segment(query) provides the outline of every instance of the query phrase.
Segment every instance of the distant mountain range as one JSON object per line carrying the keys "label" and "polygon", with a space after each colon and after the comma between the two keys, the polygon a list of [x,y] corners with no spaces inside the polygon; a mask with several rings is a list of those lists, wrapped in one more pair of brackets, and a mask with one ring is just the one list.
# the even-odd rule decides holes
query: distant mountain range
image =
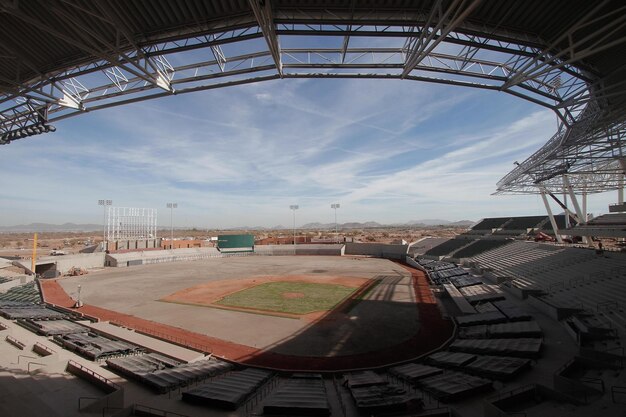
{"label": "distant mountain range", "polygon": [[[0,233],[23,233],[46,232],[76,232],[101,231],[103,226],[100,224],[85,224],[65,223],[60,225],[44,223],[32,223],[27,225],[5,226],[0,226]],[[469,227],[476,222],[465,220],[455,222],[439,219],[424,219],[411,221],[405,223],[383,224],[377,222],[371,221],[361,223],[357,222],[338,223],[338,229],[359,229],[409,226],[414,227],[448,226]],[[324,223],[314,222],[296,226],[299,229],[313,229],[320,230],[327,229],[331,230],[335,228],[335,223]],[[228,228],[223,230],[280,230],[291,229],[291,227],[287,227],[280,225],[272,227],[254,226],[247,226]],[[189,229],[192,227],[174,227],[178,230],[185,229]],[[159,230],[170,230],[166,227],[160,227]],[[206,228],[202,227],[197,229],[202,230]]]}
{"label": "distant mountain range", "polygon": [[8,233],[47,232],[74,232],[97,231],[101,231],[103,226],[100,224],[85,224],[65,223],[60,225],[44,223],[31,223],[26,225],[4,226],[0,226],[0,232]]}

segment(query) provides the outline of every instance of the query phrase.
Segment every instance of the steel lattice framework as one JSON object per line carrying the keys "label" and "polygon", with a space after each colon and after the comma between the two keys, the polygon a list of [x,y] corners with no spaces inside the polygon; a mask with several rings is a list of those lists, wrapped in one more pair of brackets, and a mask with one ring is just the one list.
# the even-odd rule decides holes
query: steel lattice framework
{"label": "steel lattice framework", "polygon": [[145,239],[152,239],[157,237],[157,209],[151,208],[108,207],[106,219],[107,219],[106,228],[106,240],[111,241]]}
{"label": "steel lattice framework", "polygon": [[0,0],[0,145],[36,132],[29,129],[95,110],[172,95],[269,80],[289,78],[351,78],[396,79],[440,83],[505,92],[553,110],[559,121],[559,129],[545,145],[498,182],[497,193],[536,193],[539,185],[560,188],[562,174],[569,174],[573,189],[595,192],[619,187],[623,178],[626,125],[626,7],[620,0],[590,1],[497,1],[493,0],[367,1],[292,1],[248,0],[207,2],[199,0],[158,1],[120,0]]}

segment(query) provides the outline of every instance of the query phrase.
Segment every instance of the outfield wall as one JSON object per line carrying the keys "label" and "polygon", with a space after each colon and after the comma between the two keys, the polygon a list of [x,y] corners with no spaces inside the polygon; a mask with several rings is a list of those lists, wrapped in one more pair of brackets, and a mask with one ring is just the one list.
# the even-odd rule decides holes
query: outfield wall
{"label": "outfield wall", "polygon": [[342,256],[344,253],[344,244],[298,244],[296,245],[256,245],[254,251],[255,255],[264,256],[277,256],[300,255],[334,256]]}
{"label": "outfield wall", "polygon": [[383,258],[400,260],[404,261],[407,254],[408,245],[401,245],[374,243],[345,243],[345,255],[362,255]]}
{"label": "outfield wall", "polygon": [[106,255],[106,266],[115,267],[126,267],[147,264],[162,263],[180,261],[190,261],[218,257],[222,256],[217,249],[212,247],[204,248],[175,249],[171,250],[157,250],[111,254]]}

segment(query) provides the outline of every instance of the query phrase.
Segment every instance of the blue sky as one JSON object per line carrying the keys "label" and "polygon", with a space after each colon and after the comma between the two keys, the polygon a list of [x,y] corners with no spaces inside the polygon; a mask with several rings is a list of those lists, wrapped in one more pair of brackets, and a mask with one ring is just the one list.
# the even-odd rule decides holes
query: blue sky
{"label": "blue sky", "polygon": [[[341,203],[337,221],[373,221],[393,223],[426,218],[477,220],[489,216],[545,214],[543,204],[538,196],[490,196],[498,180],[543,144],[556,130],[556,118],[550,111],[503,93],[399,80],[335,80],[303,79],[273,81],[187,94],[90,113],[58,122],[56,133],[31,137],[0,148],[0,163],[4,169],[0,185],[0,222],[2,226],[35,222],[62,223],[100,223],[103,215],[97,199],[112,199],[115,206],[159,208],[159,225],[170,225],[166,202],[178,202],[173,221],[178,226],[214,227],[292,225],[290,204],[299,204],[297,223],[335,221],[330,203]],[[611,193],[590,197],[588,211],[599,214],[617,197]]]}

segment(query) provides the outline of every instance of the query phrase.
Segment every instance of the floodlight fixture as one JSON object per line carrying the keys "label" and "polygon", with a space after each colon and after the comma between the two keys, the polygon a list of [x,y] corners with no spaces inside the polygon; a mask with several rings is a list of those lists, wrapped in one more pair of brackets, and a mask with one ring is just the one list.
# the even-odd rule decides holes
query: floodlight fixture
{"label": "floodlight fixture", "polygon": [[297,209],[299,209],[299,205],[290,205],[289,207],[293,212],[293,244],[296,245],[296,219],[295,214]]}
{"label": "floodlight fixture", "polygon": [[170,209],[170,227],[171,231],[170,242],[170,249],[173,249],[173,209],[177,208],[179,204],[175,203],[168,203],[167,202],[166,207]]}
{"label": "floodlight fixture", "polygon": [[340,204],[338,203],[333,203],[332,205],[331,203],[331,208],[334,209],[335,219],[335,236],[337,243],[339,240],[338,236],[337,221],[337,209],[340,208]]}

